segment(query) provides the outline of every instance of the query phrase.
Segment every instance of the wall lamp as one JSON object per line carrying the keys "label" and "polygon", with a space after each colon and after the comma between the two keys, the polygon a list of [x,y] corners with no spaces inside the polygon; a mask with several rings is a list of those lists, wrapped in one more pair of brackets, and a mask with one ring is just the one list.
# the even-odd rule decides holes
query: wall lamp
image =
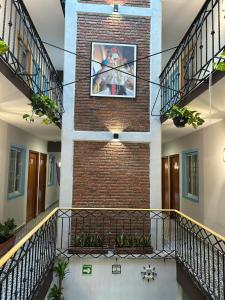
{"label": "wall lamp", "polygon": [[118,14],[119,12],[119,5],[118,4],[114,4],[113,7],[113,12],[114,14]]}

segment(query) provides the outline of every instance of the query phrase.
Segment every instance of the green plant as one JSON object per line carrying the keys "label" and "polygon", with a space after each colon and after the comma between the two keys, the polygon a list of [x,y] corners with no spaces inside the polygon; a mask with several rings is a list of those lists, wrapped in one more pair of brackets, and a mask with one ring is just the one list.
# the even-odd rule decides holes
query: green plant
{"label": "green plant", "polygon": [[9,218],[9,219],[4,222],[5,223],[0,223],[0,243],[2,243],[6,241],[10,238],[15,234],[15,228],[17,227],[15,223],[15,221],[12,217],[12,219]]}
{"label": "green plant", "polygon": [[62,293],[63,290],[62,283],[68,273],[69,273],[68,268],[68,264],[69,264],[68,260],[63,260],[59,259],[56,263],[53,268],[53,271],[58,279],[58,287],[55,283],[54,285],[50,290],[48,297],[49,300],[63,300]]}
{"label": "green plant", "polygon": [[0,55],[3,55],[8,51],[9,47],[6,43],[5,41],[1,40],[0,41]]}
{"label": "green plant", "polygon": [[142,236],[140,239],[140,246],[143,247],[151,247],[151,236],[147,235],[146,236]]}
{"label": "green plant", "polygon": [[222,61],[221,61],[214,63],[213,68],[214,66],[214,70],[224,72],[225,70],[225,60],[224,62],[225,56],[225,51],[224,51],[218,56],[224,60]]}
{"label": "green plant", "polygon": [[31,98],[31,102],[32,103],[28,104],[32,106],[32,113],[30,114],[24,114],[22,118],[31,123],[34,122],[34,115],[38,116],[39,117],[44,117],[42,121],[45,125],[48,125],[53,123],[60,128],[61,128],[61,112],[60,107],[57,102],[47,96],[39,94],[33,94]]}
{"label": "green plant", "polygon": [[184,107],[185,108],[179,108],[178,106],[174,105],[173,105],[171,109],[166,114],[166,115],[169,119],[182,118],[186,120],[186,122],[194,128],[196,129],[197,127],[202,125],[205,121],[199,116],[201,115],[200,113],[196,111],[192,111]]}
{"label": "green plant", "polygon": [[120,248],[127,246],[126,245],[126,238],[124,234],[124,233],[121,234],[116,237],[116,246]]}
{"label": "green plant", "polygon": [[74,238],[74,243],[75,247],[102,247],[103,245],[103,239],[100,235],[96,234],[93,235],[89,234],[82,234],[80,235],[76,235]]}

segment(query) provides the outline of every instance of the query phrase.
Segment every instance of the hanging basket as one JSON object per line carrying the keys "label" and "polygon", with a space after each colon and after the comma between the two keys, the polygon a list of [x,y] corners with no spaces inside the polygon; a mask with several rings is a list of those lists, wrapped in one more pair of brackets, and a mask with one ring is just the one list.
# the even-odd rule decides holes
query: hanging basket
{"label": "hanging basket", "polygon": [[186,123],[187,125],[188,119],[185,117],[184,117],[180,116],[182,117],[177,117],[173,118],[174,125],[178,128],[182,128],[185,127]]}

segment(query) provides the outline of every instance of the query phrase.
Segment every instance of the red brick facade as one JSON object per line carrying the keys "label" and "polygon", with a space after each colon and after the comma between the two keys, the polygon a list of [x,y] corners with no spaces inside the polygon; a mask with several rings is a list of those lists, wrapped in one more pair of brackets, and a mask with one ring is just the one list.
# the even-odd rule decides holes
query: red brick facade
{"label": "red brick facade", "polygon": [[108,0],[80,0],[79,2],[85,3],[100,4],[106,4],[110,5],[114,3],[117,4],[121,5],[125,5],[141,7],[149,7],[150,3],[150,0],[114,0],[116,1]]}
{"label": "red brick facade", "polygon": [[[137,97],[134,99],[108,98],[98,97],[90,97],[90,66],[85,58],[77,56],[76,71],[76,79],[88,78],[86,80],[82,80],[76,84],[75,126],[75,130],[101,131],[131,131],[142,132],[149,131],[149,63],[149,59],[140,60],[137,64],[137,75],[143,79],[137,79]],[[148,56],[150,52],[149,46],[150,18],[122,17],[113,15],[109,16],[94,14],[82,14],[78,14],[77,53],[82,55],[90,59],[91,46],[91,42],[100,42],[137,44],[137,59]]]}
{"label": "red brick facade", "polygon": [[134,208],[149,208],[149,145],[145,144],[123,143],[114,142],[110,143],[94,142],[74,142],[74,183],[73,206],[76,207],[111,207]]}

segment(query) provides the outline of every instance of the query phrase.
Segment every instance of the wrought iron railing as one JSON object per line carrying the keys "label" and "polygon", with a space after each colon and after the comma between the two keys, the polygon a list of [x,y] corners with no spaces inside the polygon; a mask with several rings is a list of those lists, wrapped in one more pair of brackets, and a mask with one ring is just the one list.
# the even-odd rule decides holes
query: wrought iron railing
{"label": "wrought iron railing", "polygon": [[64,209],[57,208],[53,211],[25,237],[7,254],[0,259],[0,300],[17,299],[21,300],[31,299],[37,290],[41,280],[50,269],[56,257],[63,257],[69,259],[73,256],[83,257],[90,256],[96,258],[103,256],[107,258],[117,257],[124,258],[172,259],[176,259],[188,273],[203,292],[212,299],[219,300],[224,299],[225,291],[225,238],[178,211],[174,210],[148,209],[84,209],[80,208]]}
{"label": "wrought iron railing", "polygon": [[182,100],[184,100],[187,95],[208,78],[213,69],[214,63],[220,62],[221,58],[220,55],[225,49],[225,38],[224,29],[225,25],[223,0],[206,0],[204,5],[185,35],[180,44],[177,48],[168,62],[160,76],[161,86],[161,115],[163,116],[174,104],[178,104],[182,106]]}
{"label": "wrought iron railing", "polygon": [[31,93],[38,93],[47,95],[58,103],[63,111],[62,105],[63,91],[62,84],[44,46],[36,29],[22,0],[8,0],[2,2],[0,10],[0,40],[4,40],[9,47],[9,49],[6,54],[0,56],[0,60],[5,62],[10,69],[31,91]]}

